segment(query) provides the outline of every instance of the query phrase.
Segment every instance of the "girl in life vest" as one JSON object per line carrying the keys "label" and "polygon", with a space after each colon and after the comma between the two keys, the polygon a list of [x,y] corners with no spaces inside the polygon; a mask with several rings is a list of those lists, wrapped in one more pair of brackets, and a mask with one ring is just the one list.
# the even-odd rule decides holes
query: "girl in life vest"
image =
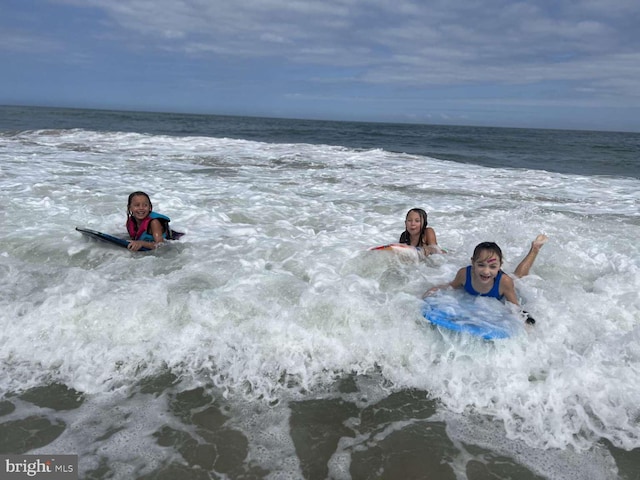
{"label": "girl in life vest", "polygon": [[129,243],[127,248],[132,251],[136,251],[144,247],[151,249],[155,249],[167,239],[171,237],[171,232],[169,226],[170,218],[152,211],[152,204],[149,196],[145,192],[138,191],[129,194],[127,208],[128,218],[126,224],[128,232],[132,239]]}

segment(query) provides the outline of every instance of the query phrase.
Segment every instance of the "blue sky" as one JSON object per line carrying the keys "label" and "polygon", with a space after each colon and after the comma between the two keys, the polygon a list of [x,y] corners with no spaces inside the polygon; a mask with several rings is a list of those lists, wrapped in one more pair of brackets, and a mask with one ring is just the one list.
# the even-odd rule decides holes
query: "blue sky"
{"label": "blue sky", "polygon": [[0,104],[55,106],[286,117],[295,118],[634,131],[640,131],[640,3],[636,0],[550,0],[525,3],[503,0],[2,0],[0,7]]}

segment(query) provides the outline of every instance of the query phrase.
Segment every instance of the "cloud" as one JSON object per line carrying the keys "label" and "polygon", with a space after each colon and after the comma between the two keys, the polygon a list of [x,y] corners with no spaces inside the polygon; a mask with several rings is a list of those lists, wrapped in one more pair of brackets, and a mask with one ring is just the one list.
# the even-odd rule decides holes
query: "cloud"
{"label": "cloud", "polygon": [[[605,10],[600,2],[557,2],[549,4],[547,9],[528,3],[501,1],[435,1],[417,2],[405,0],[368,2],[352,0],[249,0],[234,2],[215,0],[154,0],[87,0],[62,3],[97,9],[104,13],[126,44],[144,43],[147,49],[181,51],[188,55],[220,55],[249,58],[279,57],[287,61],[306,64],[368,67],[361,77],[366,82],[402,81],[406,85],[442,84],[476,81],[517,81],[564,80],[573,76],[570,72],[604,69],[617,65],[616,55],[633,52],[633,46],[623,40],[631,36],[638,40],[637,26],[624,18],[639,10],[633,1],[608,5]],[[639,75],[639,66],[630,72],[626,68],[620,73]],[[581,62],[596,66],[591,69],[581,66]]]}
{"label": "cloud", "polygon": [[[326,98],[397,99],[405,108],[405,99],[421,97],[435,102],[438,95],[455,99],[503,103],[533,103],[537,97],[540,105],[583,102],[588,105],[640,107],[640,58],[636,47],[640,42],[640,6],[636,0],[621,0],[611,3],[594,0],[535,2],[495,0],[173,0],[48,0],[49,13],[28,21],[17,22],[10,36],[5,33],[1,48],[40,55],[46,48],[66,51],[60,62],[75,59],[103,61],[126,58],[122,65],[141,64],[155,80],[160,74],[201,86],[201,91],[220,89],[225,81],[227,92],[239,85],[252,86],[255,78],[268,77],[258,84],[272,88],[255,94],[257,98],[292,91],[301,93],[296,98]],[[43,28],[58,9],[69,26],[68,30]],[[153,69],[155,65],[183,65],[168,72]],[[481,96],[472,95],[484,89]]]}
{"label": "cloud", "polygon": [[41,53],[60,52],[64,51],[64,44],[45,35],[39,35],[17,30],[5,30],[0,32],[0,50],[17,54],[37,52]]}

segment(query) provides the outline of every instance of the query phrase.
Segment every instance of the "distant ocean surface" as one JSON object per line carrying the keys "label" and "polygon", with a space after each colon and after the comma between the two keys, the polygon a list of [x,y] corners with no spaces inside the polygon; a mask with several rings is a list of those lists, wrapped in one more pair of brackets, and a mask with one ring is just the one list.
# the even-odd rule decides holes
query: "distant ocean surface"
{"label": "distant ocean surface", "polygon": [[401,124],[324,121],[185,114],[38,108],[0,106],[0,131],[16,131],[50,129],[81,129],[100,132],[111,131],[174,136],[196,136],[250,140],[260,142],[282,144],[319,144],[348,147],[354,149],[381,149],[389,152],[403,153],[492,167],[504,167],[547,170],[552,172],[588,175],[610,175],[640,178],[640,133],[578,131]]}
{"label": "distant ocean surface", "polygon": [[[0,454],[78,454],[81,479],[452,479],[638,480],[640,457],[640,134],[322,121],[0,106],[0,374]],[[430,287],[450,281],[480,241],[497,241],[505,255],[504,271],[511,273],[540,231],[549,236],[529,276],[515,281],[518,293],[537,325],[513,338],[491,342],[435,329],[422,320],[421,295]],[[123,236],[127,196],[136,189],[148,192],[157,211],[171,217],[171,225],[186,236],[151,253],[136,253],[83,238],[74,227],[84,227]],[[422,206],[447,253],[417,260],[367,248],[399,240],[406,212]]]}

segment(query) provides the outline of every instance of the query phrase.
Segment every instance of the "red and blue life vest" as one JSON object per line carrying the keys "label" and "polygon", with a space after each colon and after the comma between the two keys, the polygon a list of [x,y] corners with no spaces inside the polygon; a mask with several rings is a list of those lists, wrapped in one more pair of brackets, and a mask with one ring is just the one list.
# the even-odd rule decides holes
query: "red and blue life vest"
{"label": "red and blue life vest", "polygon": [[153,237],[149,231],[149,227],[151,220],[155,219],[159,220],[162,226],[164,239],[171,238],[169,226],[170,219],[166,216],[152,211],[145,219],[144,218],[138,227],[133,217],[129,216],[126,225],[129,234],[132,239],[137,240],[151,242],[155,241]]}

